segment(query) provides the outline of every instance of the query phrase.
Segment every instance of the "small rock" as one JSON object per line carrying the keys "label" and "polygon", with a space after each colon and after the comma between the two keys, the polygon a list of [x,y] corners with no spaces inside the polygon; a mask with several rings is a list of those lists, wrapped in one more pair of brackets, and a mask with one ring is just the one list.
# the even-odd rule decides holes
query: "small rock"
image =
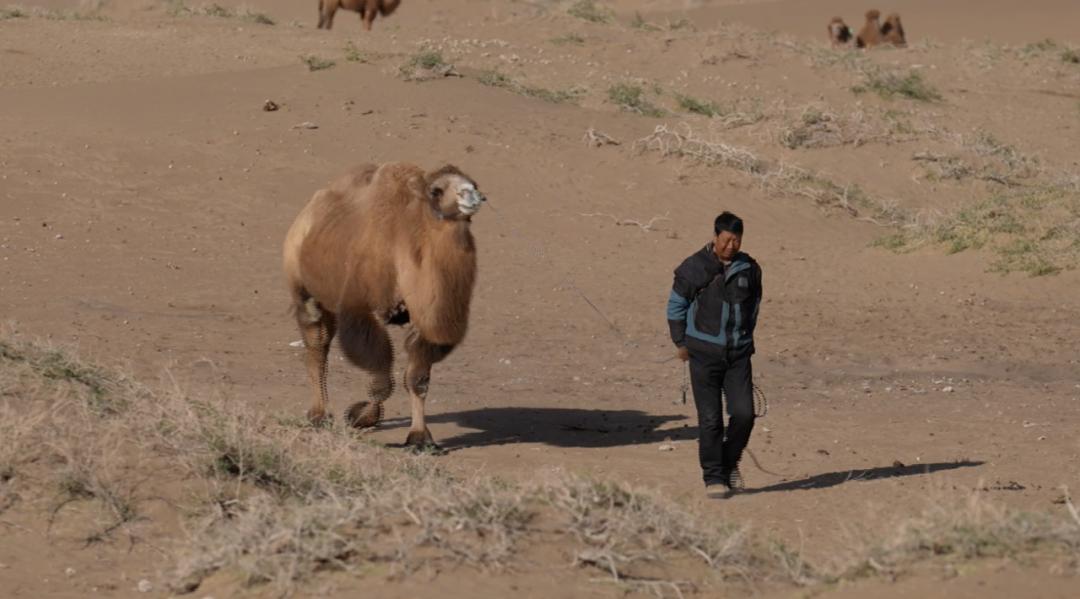
{"label": "small rock", "polygon": [[894,460],[893,464],[891,465],[895,468],[904,468],[905,464],[902,462],[898,460]]}
{"label": "small rock", "polygon": [[942,392],[947,393],[952,393],[955,389],[951,386],[946,386],[941,389]]}
{"label": "small rock", "polygon": [[290,347],[297,348],[304,347],[304,343],[303,340],[295,340],[297,341],[290,342],[289,345]]}
{"label": "small rock", "polygon": [[65,569],[65,575],[69,577],[75,576],[76,572],[76,571],[73,567],[69,567]]}
{"label": "small rock", "polygon": [[662,452],[672,451],[676,450],[675,449],[674,445],[666,443],[659,445],[658,450]]}
{"label": "small rock", "polygon": [[263,111],[269,112],[273,112],[279,110],[279,105],[273,101],[268,98],[264,103],[263,108],[262,106]]}
{"label": "small rock", "polygon": [[143,579],[138,582],[137,586],[137,590],[142,593],[147,593],[153,590],[153,585],[149,580]]}
{"label": "small rock", "polygon": [[61,234],[57,234],[56,236],[55,234],[55,239],[60,240],[61,240],[65,237]]}
{"label": "small rock", "polygon": [[306,121],[293,126],[293,129],[317,129],[319,126],[315,123],[310,121]]}

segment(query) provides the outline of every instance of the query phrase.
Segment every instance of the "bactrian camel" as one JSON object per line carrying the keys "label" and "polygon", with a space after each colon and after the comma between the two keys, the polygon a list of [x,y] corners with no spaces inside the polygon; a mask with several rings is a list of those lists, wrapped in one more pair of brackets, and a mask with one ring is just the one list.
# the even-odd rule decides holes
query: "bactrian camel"
{"label": "bactrian camel", "polygon": [[337,335],[341,349],[350,362],[372,375],[367,401],[358,401],[345,412],[346,422],[358,428],[376,426],[383,417],[383,403],[393,391],[393,350],[386,326],[392,324],[406,326],[407,365],[403,381],[411,399],[411,425],[405,444],[415,448],[437,448],[425,422],[424,406],[432,365],[444,359],[465,337],[477,266],[476,247],[470,228],[471,219],[486,199],[472,179],[450,164],[429,173],[406,162],[357,166],[326,189],[318,190],[292,223],[284,242],[284,267],[296,317],[306,349],[306,365],[314,394],[307,418],[316,425],[328,419],[327,359],[331,341]]}

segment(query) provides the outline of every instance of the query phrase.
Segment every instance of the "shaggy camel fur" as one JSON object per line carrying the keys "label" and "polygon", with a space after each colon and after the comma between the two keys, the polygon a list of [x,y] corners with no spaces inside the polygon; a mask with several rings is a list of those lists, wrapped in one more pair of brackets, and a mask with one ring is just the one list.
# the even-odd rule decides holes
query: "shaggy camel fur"
{"label": "shaggy camel fur", "polygon": [[424,405],[432,366],[446,357],[465,336],[477,266],[476,247],[470,230],[471,218],[485,200],[473,180],[452,165],[427,173],[415,165],[400,163],[357,166],[326,189],[316,192],[291,225],[284,243],[284,268],[296,317],[306,348],[306,364],[314,394],[307,418],[316,425],[327,419],[326,357],[336,332],[344,355],[355,365],[374,376],[367,392],[371,401],[358,401],[346,411],[346,421],[357,428],[376,426],[382,418],[384,401],[391,395],[393,351],[386,324],[407,325],[405,386],[410,396],[412,423],[405,445],[417,448],[437,448],[425,423]]}
{"label": "shaggy camel fur", "polygon": [[827,29],[830,40],[833,47],[837,47],[847,45],[852,38],[852,33],[850,28],[846,24],[841,17],[834,17],[830,22]]}
{"label": "shaggy camel fur", "polygon": [[401,0],[319,0],[319,17],[318,28],[331,29],[334,16],[338,8],[354,11],[359,13],[363,22],[364,29],[370,31],[377,12],[385,17],[393,13],[399,5]]}
{"label": "shaggy camel fur", "polygon": [[891,13],[886,18],[881,28],[882,39],[886,43],[890,43],[898,47],[906,47],[906,38],[899,14],[895,13]]}
{"label": "shaggy camel fur", "polygon": [[879,10],[869,10],[866,14],[866,21],[856,37],[856,46],[859,48],[870,48],[882,43],[881,27],[879,22],[880,14]]}

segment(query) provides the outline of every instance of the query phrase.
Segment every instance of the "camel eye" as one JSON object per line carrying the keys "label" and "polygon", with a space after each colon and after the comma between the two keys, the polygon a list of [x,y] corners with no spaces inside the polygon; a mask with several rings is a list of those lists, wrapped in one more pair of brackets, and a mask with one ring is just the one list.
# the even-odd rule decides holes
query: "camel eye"
{"label": "camel eye", "polygon": [[433,187],[430,192],[431,198],[437,201],[441,199],[444,193],[444,189],[437,187]]}

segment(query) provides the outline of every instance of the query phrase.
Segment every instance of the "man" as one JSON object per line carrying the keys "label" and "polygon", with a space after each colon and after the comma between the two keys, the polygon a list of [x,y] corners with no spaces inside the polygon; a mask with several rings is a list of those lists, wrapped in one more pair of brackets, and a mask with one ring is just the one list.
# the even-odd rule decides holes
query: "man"
{"label": "man", "polygon": [[[748,255],[740,251],[744,228],[742,219],[729,212],[723,212],[714,221],[714,239],[702,249],[689,257],[674,271],[674,283],[666,309],[672,340],[676,346],[679,358],[689,362],[690,376],[699,423],[699,458],[707,493],[711,497],[721,497],[739,490],[743,487],[737,464],[750,437],[754,422],[754,410],[751,356],[754,352],[753,336],[762,296],[762,274],[760,266]],[[727,400],[728,423],[726,438],[722,412],[722,392]]]}

